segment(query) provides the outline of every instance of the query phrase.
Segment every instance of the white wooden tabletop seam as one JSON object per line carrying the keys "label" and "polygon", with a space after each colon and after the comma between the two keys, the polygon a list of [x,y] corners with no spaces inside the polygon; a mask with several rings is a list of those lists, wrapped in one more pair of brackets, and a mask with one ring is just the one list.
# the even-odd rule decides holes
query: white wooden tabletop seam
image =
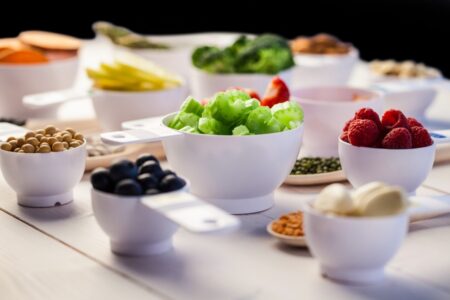
{"label": "white wooden tabletop seam", "polygon": [[152,288],[141,281],[131,276],[124,272],[120,271],[120,269],[115,268],[105,263],[91,255],[64,241],[50,233],[42,229],[26,220],[22,219],[21,217],[10,212],[0,207],[0,212],[4,213],[28,226],[38,232],[46,236],[77,253],[90,260],[98,264],[104,268],[120,276],[124,279],[144,289],[148,292],[156,295],[162,299],[166,299],[168,300],[173,299],[168,296],[162,293],[158,290]]}

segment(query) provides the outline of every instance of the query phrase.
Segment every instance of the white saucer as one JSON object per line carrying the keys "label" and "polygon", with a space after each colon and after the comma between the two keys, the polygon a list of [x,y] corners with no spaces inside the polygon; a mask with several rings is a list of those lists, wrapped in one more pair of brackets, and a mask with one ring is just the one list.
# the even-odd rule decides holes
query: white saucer
{"label": "white saucer", "polygon": [[274,220],[267,225],[266,229],[268,233],[276,238],[281,242],[288,245],[298,247],[307,247],[306,238],[305,240],[304,236],[299,237],[289,236],[277,233],[272,230],[272,224],[277,220]]}

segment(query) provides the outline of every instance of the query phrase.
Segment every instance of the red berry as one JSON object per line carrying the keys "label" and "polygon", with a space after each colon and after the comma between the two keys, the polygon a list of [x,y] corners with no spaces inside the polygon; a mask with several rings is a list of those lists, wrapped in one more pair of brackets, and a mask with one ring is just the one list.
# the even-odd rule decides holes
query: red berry
{"label": "red berry", "polygon": [[346,131],[342,132],[342,133],[340,137],[341,140],[347,143],[349,143],[348,134],[348,133],[349,132]]}
{"label": "red berry", "polygon": [[343,133],[344,132],[348,131],[349,128],[351,123],[354,119],[353,117],[352,119],[348,120],[345,124],[343,129]]}
{"label": "red berry", "polygon": [[420,127],[424,127],[421,123],[414,118],[410,117],[408,117],[407,120],[409,126],[412,127],[416,126]]}
{"label": "red berry", "polygon": [[355,119],[366,119],[374,121],[375,123],[381,132],[383,129],[383,127],[380,120],[379,116],[373,109],[369,108],[362,108],[356,112],[354,118]]}
{"label": "red berry", "polygon": [[264,96],[261,101],[261,105],[264,106],[272,107],[273,105],[287,101],[289,101],[290,97],[290,92],[287,86],[283,80],[278,76],[274,76],[276,77],[273,77],[266,90]]}
{"label": "red berry", "polygon": [[433,144],[433,142],[428,132],[425,128],[418,126],[411,127],[412,142],[412,146],[413,148],[417,148],[429,146]]}
{"label": "red berry", "polygon": [[398,110],[393,109],[386,111],[383,116],[381,122],[384,127],[389,131],[395,128],[401,128],[401,127],[405,128],[409,130],[409,127],[407,119],[404,114],[400,111]]}
{"label": "red berry", "polygon": [[378,139],[380,132],[375,122],[371,120],[363,119],[359,119],[351,122],[348,132],[348,138],[350,143],[355,146],[371,147],[375,145]]}
{"label": "red berry", "polygon": [[400,128],[395,128],[390,131],[383,139],[382,142],[382,146],[383,148],[392,149],[407,149],[412,148],[412,138],[411,134],[408,129],[407,129],[403,127],[398,127]]}

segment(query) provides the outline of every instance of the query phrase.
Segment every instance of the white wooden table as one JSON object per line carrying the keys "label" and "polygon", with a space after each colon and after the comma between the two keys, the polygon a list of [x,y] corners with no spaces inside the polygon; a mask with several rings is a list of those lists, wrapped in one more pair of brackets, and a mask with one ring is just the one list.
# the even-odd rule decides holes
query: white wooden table
{"label": "white wooden table", "polygon": [[[16,203],[15,195],[0,176],[0,299],[212,299],[405,299],[450,299],[450,215],[412,224],[408,235],[401,249],[387,267],[387,279],[376,286],[351,286],[338,284],[320,276],[317,262],[307,250],[290,248],[280,245],[266,233],[265,228],[268,223],[282,213],[298,209],[303,201],[310,199],[323,187],[280,187],[276,193],[276,205],[270,210],[257,214],[241,216],[242,226],[239,231],[226,235],[194,235],[182,230],[178,231],[174,238],[174,249],[166,254],[144,258],[129,258],[116,256],[110,252],[108,238],[99,228],[93,216],[89,194],[90,185],[87,174],[75,190],[75,201],[69,205],[47,209],[34,209],[19,207]],[[422,187],[418,190],[418,194],[437,198],[450,203],[450,164],[435,167]],[[431,117],[450,122],[450,97],[443,92],[430,111]],[[67,104],[61,111],[63,117],[72,117],[75,111],[81,117],[81,110],[86,116],[93,115],[88,101]],[[94,60],[85,59],[84,64],[92,64]],[[89,44],[83,57],[92,50]]]}

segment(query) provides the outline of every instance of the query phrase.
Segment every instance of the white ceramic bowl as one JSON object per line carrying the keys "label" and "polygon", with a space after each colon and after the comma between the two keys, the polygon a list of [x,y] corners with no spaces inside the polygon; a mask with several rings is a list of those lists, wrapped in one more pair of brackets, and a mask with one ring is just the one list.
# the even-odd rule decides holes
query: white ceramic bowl
{"label": "white ceramic bowl", "polygon": [[436,144],[426,147],[410,149],[388,149],[361,147],[354,146],[339,139],[339,156],[343,170],[351,184],[356,188],[373,181],[380,181],[392,185],[397,185],[402,187],[409,193],[414,193],[415,191],[426,178],[432,168],[434,160]]}
{"label": "white ceramic bowl", "polygon": [[142,204],[139,196],[121,196],[103,192],[92,189],[91,193],[93,212],[98,224],[109,237],[111,249],[115,254],[138,256],[158,254],[168,251],[172,248],[172,237],[178,228],[177,224]]}
{"label": "white ceramic bowl", "polygon": [[348,81],[355,65],[359,58],[359,53],[357,49],[353,49],[348,54],[338,55],[306,54],[295,54],[294,58],[296,65],[293,71],[293,79],[292,84],[293,88],[307,87],[329,85],[345,85]]}
{"label": "white ceramic bowl", "polygon": [[436,96],[437,92],[431,88],[427,88],[429,89],[424,89],[390,93],[385,94],[385,110],[394,109],[401,110],[405,115],[409,117],[413,117],[419,119],[424,119],[425,113],[428,108],[432,103]]}
{"label": "white ceramic bowl", "polygon": [[435,88],[429,85],[414,85],[398,82],[386,82],[384,83],[380,83],[373,85],[373,87],[379,89],[384,93],[385,105],[385,110],[392,109],[397,109],[402,111],[407,116],[419,119],[423,119],[426,111],[436,97],[437,92]]}
{"label": "white ceramic bowl", "polygon": [[[304,88],[294,90],[292,94],[303,108],[305,117],[304,125],[305,123],[304,143],[302,149],[302,155],[309,156],[321,156],[325,157],[338,155],[338,146],[337,139],[341,134],[342,129],[347,121],[353,117],[355,112],[361,108],[366,107],[372,108],[380,114],[383,110],[383,97],[381,93],[376,91],[340,86],[325,86],[321,87]],[[368,100],[352,101],[354,95],[360,95]]]}
{"label": "white ceramic bowl", "polygon": [[[190,80],[191,88],[193,96],[200,100],[212,96],[219,91],[223,91],[231,87],[236,87],[249,88],[255,90],[262,97],[264,94],[267,86],[275,75],[263,74],[217,74],[209,73],[192,66]],[[292,74],[292,69],[284,70],[278,74],[285,83],[290,87]]]}
{"label": "white ceramic bowl", "polygon": [[[297,158],[302,141],[303,125],[295,129],[278,133],[244,136],[232,136],[197,134],[191,134],[174,130],[165,125],[175,116],[175,112],[163,118],[161,131],[167,135],[162,140],[167,159],[173,170],[189,180],[191,184],[191,192],[200,198],[206,200],[230,213],[237,214],[253,213],[269,209],[273,204],[273,193],[282,183],[289,174]],[[144,127],[137,120],[134,124],[134,128]],[[133,126],[128,127],[125,123],[125,128],[133,128]]]}
{"label": "white ceramic bowl", "polygon": [[92,99],[95,112],[103,130],[107,131],[120,130],[122,122],[138,119],[165,115],[178,109],[181,105],[188,94],[187,86],[183,85],[181,86],[164,90],[156,91],[134,92],[114,91],[95,89],[92,92]]}
{"label": "white ceramic bowl", "polygon": [[81,179],[84,173],[86,157],[86,141],[82,146],[62,152],[40,153],[21,153],[11,152],[0,150],[0,165],[2,173],[6,181],[12,189],[16,192],[19,205],[30,207],[49,207],[66,204],[73,200],[72,190]]}
{"label": "white ceramic bowl", "polygon": [[39,109],[30,109],[25,107],[22,102],[22,98],[26,95],[46,92],[49,91],[66,89],[72,87],[77,74],[79,63],[78,57],[77,57],[47,63],[31,64],[27,65],[19,64],[0,64],[0,116],[6,117],[23,118],[41,117],[42,118],[52,118],[56,117],[58,106],[51,106]]}
{"label": "white ceramic bowl", "polygon": [[390,259],[395,255],[407,233],[408,223],[408,215],[404,213],[397,215],[382,217],[346,217],[326,215],[316,210],[309,203],[304,210],[304,221],[305,235],[309,248],[313,255],[319,262],[321,271],[324,276],[338,281],[356,284],[368,284],[381,280],[384,275],[384,268]]}

